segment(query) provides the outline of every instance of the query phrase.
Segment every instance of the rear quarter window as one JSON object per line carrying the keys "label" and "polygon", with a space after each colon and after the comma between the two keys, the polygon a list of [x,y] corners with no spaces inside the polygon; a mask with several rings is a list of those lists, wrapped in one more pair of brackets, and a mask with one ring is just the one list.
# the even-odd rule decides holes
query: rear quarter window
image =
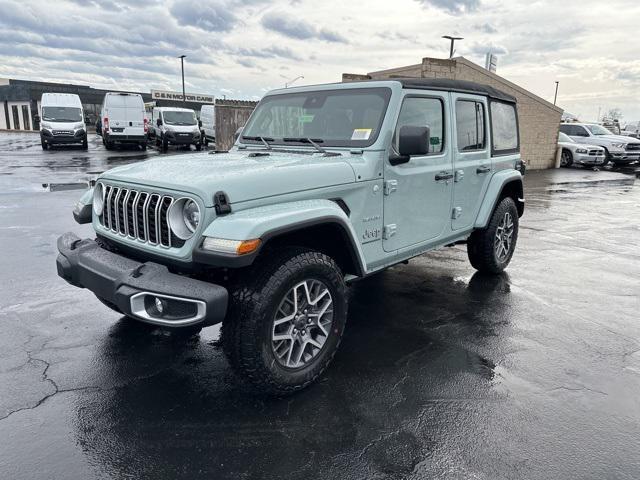
{"label": "rear quarter window", "polygon": [[515,153],[519,152],[519,135],[516,105],[497,101],[491,101],[490,107],[491,119],[492,143],[492,155],[501,155]]}

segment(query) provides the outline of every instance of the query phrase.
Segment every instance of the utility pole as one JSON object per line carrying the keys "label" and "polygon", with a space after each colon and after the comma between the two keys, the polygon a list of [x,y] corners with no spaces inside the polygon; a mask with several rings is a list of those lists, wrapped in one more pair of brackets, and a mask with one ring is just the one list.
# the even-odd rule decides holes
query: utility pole
{"label": "utility pole", "polygon": [[556,105],[558,90],[559,85],[559,81],[555,81],[556,86],[555,90],[554,101],[554,105]]}
{"label": "utility pole", "polygon": [[454,52],[454,47],[455,41],[465,39],[462,37],[457,37],[446,35],[441,38],[446,39],[450,40],[450,52],[449,59],[453,58]]}
{"label": "utility pole", "polygon": [[179,57],[181,61],[182,82],[182,83],[183,103],[186,103],[185,84],[184,77],[184,59],[186,56],[187,55],[182,55]]}

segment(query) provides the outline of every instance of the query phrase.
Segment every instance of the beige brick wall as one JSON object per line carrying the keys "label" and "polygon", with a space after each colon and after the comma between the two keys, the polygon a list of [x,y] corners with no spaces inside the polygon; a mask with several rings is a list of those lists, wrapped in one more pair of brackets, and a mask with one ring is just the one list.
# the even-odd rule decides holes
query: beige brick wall
{"label": "beige brick wall", "polygon": [[517,85],[463,58],[459,57],[454,59],[444,59],[424,58],[421,64],[374,72],[365,75],[343,74],[343,81],[350,81],[366,79],[382,79],[399,77],[436,78],[445,78],[471,81],[489,85],[517,98],[521,141],[521,152],[522,158],[530,169],[539,169],[554,168],[559,127],[563,110]]}

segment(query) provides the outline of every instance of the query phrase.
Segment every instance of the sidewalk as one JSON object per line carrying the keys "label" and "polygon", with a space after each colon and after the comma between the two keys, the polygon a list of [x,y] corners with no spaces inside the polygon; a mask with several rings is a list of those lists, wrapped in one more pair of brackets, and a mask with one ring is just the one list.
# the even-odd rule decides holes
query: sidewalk
{"label": "sidewalk", "polygon": [[636,179],[632,169],[629,174],[604,170],[598,171],[594,171],[589,169],[575,168],[558,168],[560,169],[536,170],[529,170],[524,177],[525,188],[529,190],[532,189],[545,189],[552,185],[591,186],[589,185],[604,184],[633,185]]}

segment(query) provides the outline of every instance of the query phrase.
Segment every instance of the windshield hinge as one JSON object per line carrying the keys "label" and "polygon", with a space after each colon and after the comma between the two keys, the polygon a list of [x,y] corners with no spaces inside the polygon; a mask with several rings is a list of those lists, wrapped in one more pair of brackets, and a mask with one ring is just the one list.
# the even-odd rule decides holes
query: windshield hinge
{"label": "windshield hinge", "polygon": [[231,207],[227,196],[225,192],[219,190],[214,196],[214,205],[217,216],[225,215],[231,213]]}
{"label": "windshield hinge", "polygon": [[386,180],[384,183],[384,194],[385,196],[389,196],[389,195],[397,190],[398,183],[397,180]]}

